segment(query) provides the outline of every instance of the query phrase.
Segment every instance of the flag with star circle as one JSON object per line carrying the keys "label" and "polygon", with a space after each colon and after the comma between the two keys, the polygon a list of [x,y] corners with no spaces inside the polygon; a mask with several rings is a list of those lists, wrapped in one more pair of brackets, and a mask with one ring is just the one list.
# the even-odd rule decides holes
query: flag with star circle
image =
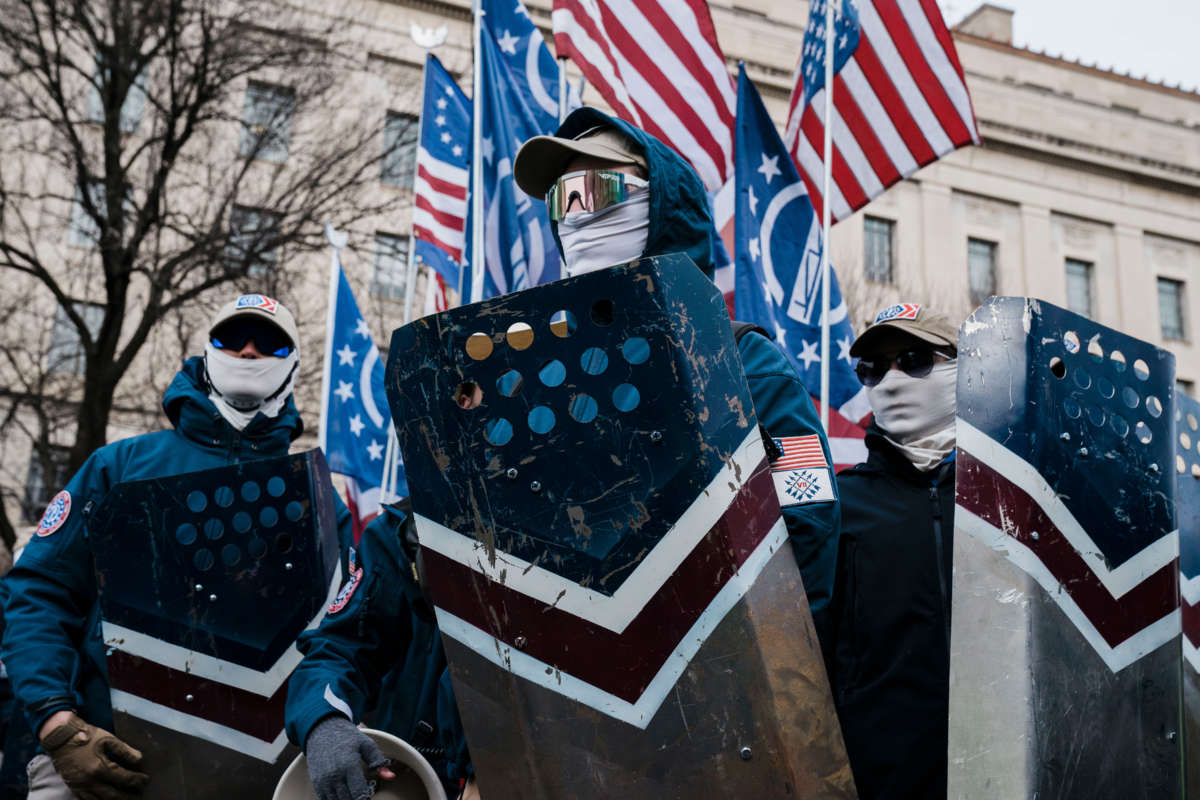
{"label": "flag with star circle", "polygon": [[[804,183],[786,151],[776,129],[743,66],[739,73],[738,104],[735,147],[736,200],[735,319],[760,325],[774,335],[776,342],[795,366],[810,393],[820,391],[821,285],[820,265],[822,245],[821,224],[809,198]],[[830,269],[830,408],[852,421],[858,422],[871,413],[866,393],[853,370],[853,361],[848,351],[855,337],[836,277]]]}

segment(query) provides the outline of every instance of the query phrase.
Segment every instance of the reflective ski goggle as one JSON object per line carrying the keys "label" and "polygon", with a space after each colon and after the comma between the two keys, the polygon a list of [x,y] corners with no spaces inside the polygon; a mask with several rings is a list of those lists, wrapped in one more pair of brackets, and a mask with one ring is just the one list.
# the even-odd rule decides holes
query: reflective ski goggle
{"label": "reflective ski goggle", "polygon": [[210,335],[211,343],[216,349],[242,350],[248,341],[252,341],[261,354],[284,358],[291,354],[293,347],[292,343],[283,331],[271,323],[254,319],[236,318],[219,325]]}
{"label": "reflective ski goggle", "polygon": [[579,211],[594,212],[625,201],[633,190],[648,187],[649,181],[610,169],[590,169],[565,174],[556,181],[545,197],[550,219],[554,221],[561,220],[566,214]]}
{"label": "reflective ski goggle", "polygon": [[916,378],[923,378],[929,375],[939,355],[949,360],[953,360],[954,356],[928,347],[916,347],[901,352],[890,358],[882,358],[874,360],[860,359],[855,368],[856,375],[865,386],[872,387],[879,384],[893,365],[909,376]]}

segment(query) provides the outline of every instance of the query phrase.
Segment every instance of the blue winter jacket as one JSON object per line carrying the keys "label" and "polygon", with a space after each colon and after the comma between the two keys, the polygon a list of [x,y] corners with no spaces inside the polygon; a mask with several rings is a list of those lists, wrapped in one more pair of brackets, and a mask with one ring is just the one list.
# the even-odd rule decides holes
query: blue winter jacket
{"label": "blue winter jacket", "polygon": [[370,725],[398,735],[423,753],[445,782],[449,797],[457,795],[458,783],[471,774],[465,738],[454,701],[442,645],[432,608],[419,583],[415,562],[403,544],[405,513],[389,505],[367,526],[352,556],[351,576],[343,586],[352,586],[339,609],[328,613],[316,630],[302,635],[298,644],[305,657],[290,679],[286,711],[288,734],[292,741],[303,746],[313,725],[335,712],[330,695],[351,710],[355,723],[367,717]]}
{"label": "blue winter jacket", "polygon": [[[34,535],[14,567],[4,578],[7,585],[2,657],[34,732],[55,711],[72,708],[90,723],[111,731],[113,723],[92,556],[86,525],[88,514],[116,483],[204,470],[253,459],[286,455],[290,444],[304,429],[292,398],[277,417],[258,415],[240,433],[227,423],[207,397],[201,357],[187,359],[164,394],[162,406],[174,428],[113,442],[95,451],[64,488],[69,497],[66,514],[48,535]],[[347,540],[351,531],[349,511],[336,501],[339,535]],[[130,557],[146,557],[145,552],[130,552]]]}

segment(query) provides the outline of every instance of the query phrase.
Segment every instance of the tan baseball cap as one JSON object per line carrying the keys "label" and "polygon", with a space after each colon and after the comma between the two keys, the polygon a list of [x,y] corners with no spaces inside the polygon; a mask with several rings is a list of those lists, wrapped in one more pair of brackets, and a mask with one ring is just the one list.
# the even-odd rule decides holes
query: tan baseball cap
{"label": "tan baseball cap", "polygon": [[293,315],[284,305],[275,299],[261,294],[246,294],[238,297],[221,308],[214,317],[209,328],[209,335],[221,324],[232,318],[240,316],[250,316],[267,319],[278,327],[288,338],[294,347],[299,347],[298,330]]}
{"label": "tan baseball cap", "polygon": [[580,156],[589,156],[622,165],[636,165],[648,170],[646,158],[635,144],[621,132],[609,126],[598,126],[582,133],[574,139],[543,135],[534,137],[526,141],[519,150],[514,163],[513,172],[515,181],[527,195],[537,198],[544,197],[572,160]]}
{"label": "tan baseball cap", "polygon": [[947,315],[933,310],[921,304],[911,303],[898,303],[889,306],[880,311],[870,325],[859,335],[850,348],[850,356],[861,357],[880,336],[889,329],[901,331],[916,338],[934,345],[957,347],[957,328]]}

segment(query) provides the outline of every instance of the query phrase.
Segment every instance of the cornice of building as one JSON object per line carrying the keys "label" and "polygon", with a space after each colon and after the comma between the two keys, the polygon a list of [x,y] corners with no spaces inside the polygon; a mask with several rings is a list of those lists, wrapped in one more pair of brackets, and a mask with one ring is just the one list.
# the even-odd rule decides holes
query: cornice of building
{"label": "cornice of building", "polygon": [[954,39],[960,41],[1075,71],[1189,100],[1200,101],[1200,89],[1188,89],[1179,84],[1171,86],[1163,82],[1156,82],[1143,78],[1134,77],[1131,73],[1122,73],[1095,65],[1082,63],[1079,59],[1072,60],[1027,48],[964,32],[956,27],[951,31]]}

